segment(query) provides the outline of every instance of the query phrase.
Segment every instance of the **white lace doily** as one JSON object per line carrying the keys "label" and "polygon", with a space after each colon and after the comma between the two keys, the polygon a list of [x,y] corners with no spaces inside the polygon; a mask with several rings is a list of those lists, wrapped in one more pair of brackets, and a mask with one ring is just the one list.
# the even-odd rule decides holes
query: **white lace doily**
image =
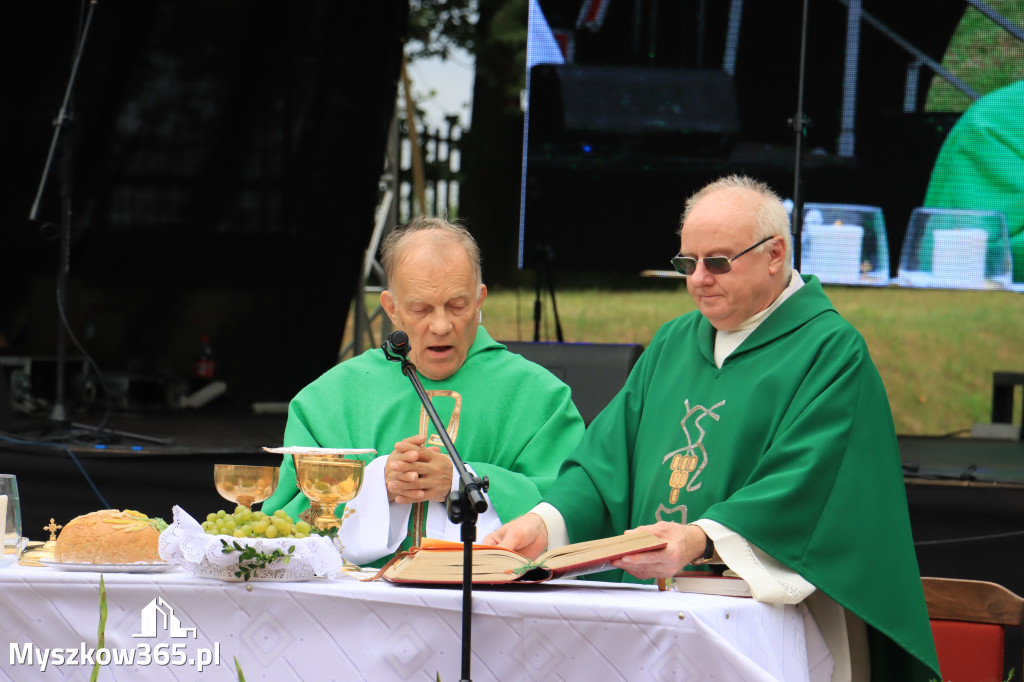
{"label": "white lace doily", "polygon": [[221,541],[235,542],[244,547],[253,546],[259,553],[272,554],[276,548],[286,555],[293,544],[295,549],[287,565],[280,558],[266,567],[252,571],[250,581],[302,581],[317,577],[338,578],[342,567],[342,558],[331,539],[315,535],[305,538],[236,538],[205,533],[200,524],[178,505],[173,510],[173,523],[159,535],[159,554],[167,562],[180,564],[183,569],[197,576],[232,581],[243,581],[234,575],[238,568],[239,552],[224,553]]}

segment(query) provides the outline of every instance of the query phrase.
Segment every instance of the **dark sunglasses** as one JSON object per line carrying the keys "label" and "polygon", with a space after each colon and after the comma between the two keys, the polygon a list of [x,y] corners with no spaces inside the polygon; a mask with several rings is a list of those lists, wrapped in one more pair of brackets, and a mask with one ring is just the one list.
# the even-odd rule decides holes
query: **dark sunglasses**
{"label": "dark sunglasses", "polygon": [[[731,263],[745,254],[765,243],[779,236],[773,235],[763,239],[757,243],[732,257],[719,256],[700,258],[708,272],[714,275],[721,275],[730,272],[732,268]],[[696,270],[698,259],[677,254],[670,261],[676,271],[685,276],[692,275]]]}

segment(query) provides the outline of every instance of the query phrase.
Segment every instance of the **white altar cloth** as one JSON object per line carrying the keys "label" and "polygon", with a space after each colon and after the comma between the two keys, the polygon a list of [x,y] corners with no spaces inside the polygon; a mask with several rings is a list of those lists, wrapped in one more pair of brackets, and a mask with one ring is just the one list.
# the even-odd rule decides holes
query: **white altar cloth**
{"label": "white altar cloth", "polygon": [[[237,658],[247,682],[298,680],[393,680],[452,681],[461,679],[462,646],[461,587],[415,587],[347,578],[293,583],[237,583],[198,578],[177,570],[158,574],[105,573],[104,580],[108,603],[105,645],[111,660],[100,674],[99,680],[237,680],[233,661]],[[808,680],[827,675],[833,663],[805,606],[773,606],[742,598],[660,592],[655,587],[555,580],[546,584],[474,588],[473,597],[471,678],[477,682],[521,680]],[[100,573],[17,566],[0,571],[0,680],[88,680],[92,665],[54,665],[54,653],[77,661],[97,648]],[[43,671],[40,658],[48,654],[50,662]]]}

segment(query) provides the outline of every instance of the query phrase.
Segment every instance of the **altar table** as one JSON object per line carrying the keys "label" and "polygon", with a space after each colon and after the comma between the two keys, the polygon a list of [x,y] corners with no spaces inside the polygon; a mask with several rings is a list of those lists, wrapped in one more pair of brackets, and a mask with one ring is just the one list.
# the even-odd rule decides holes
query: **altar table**
{"label": "altar table", "polygon": [[[461,587],[418,587],[344,578],[292,583],[222,581],[195,577],[178,569],[164,573],[103,573],[108,607],[104,652],[97,653],[100,573],[16,566],[0,570],[0,680],[88,680],[94,659],[106,663],[98,680],[237,680],[236,658],[247,682],[386,680],[459,681],[462,657]],[[802,680],[828,678],[833,662],[805,606],[772,606],[744,598],[660,592],[654,587],[580,581],[553,581],[545,584],[474,588],[473,597],[471,678],[476,681],[555,680]]]}

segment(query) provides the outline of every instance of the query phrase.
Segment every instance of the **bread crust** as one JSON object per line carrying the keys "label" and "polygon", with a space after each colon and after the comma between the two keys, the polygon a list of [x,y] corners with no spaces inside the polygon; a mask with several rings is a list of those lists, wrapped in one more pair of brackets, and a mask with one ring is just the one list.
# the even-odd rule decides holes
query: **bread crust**
{"label": "bread crust", "polygon": [[56,561],[67,563],[117,564],[134,563],[164,563],[158,552],[159,532],[145,515],[131,510],[124,511],[109,509],[94,512],[74,518],[64,526],[56,540],[54,555]]}

